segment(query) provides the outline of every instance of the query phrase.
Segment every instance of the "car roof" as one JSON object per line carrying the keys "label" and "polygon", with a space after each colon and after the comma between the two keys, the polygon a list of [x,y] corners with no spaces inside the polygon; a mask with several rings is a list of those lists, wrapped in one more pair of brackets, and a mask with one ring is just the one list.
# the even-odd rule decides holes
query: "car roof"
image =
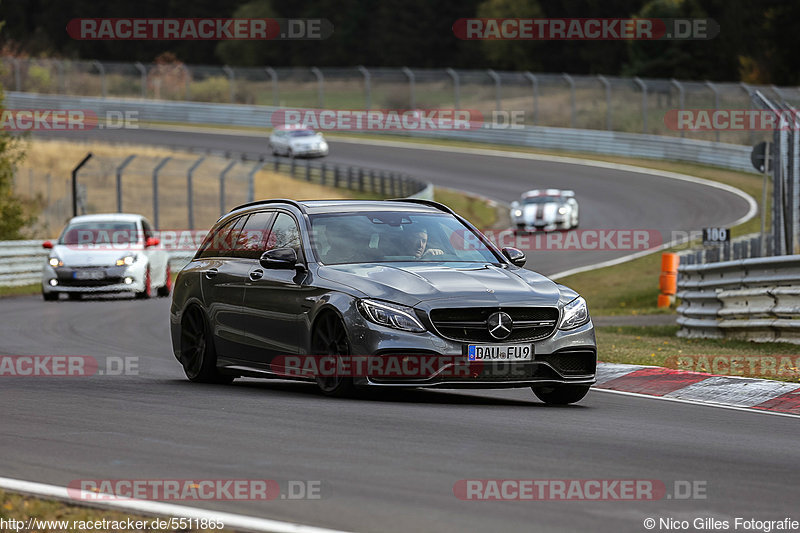
{"label": "car roof", "polygon": [[135,222],[145,218],[141,215],[128,213],[102,213],[98,214],[80,215],[70,219],[69,223],[78,222],[95,222],[99,221],[118,222]]}
{"label": "car roof", "polygon": [[293,206],[308,214],[346,213],[350,212],[389,211],[412,213],[428,213],[432,214],[449,212],[449,208],[432,202],[428,203],[423,200],[356,200],[348,199],[314,200],[297,201],[284,199],[272,199],[253,202],[236,207],[223,217],[220,220],[236,213],[247,212],[257,209]]}

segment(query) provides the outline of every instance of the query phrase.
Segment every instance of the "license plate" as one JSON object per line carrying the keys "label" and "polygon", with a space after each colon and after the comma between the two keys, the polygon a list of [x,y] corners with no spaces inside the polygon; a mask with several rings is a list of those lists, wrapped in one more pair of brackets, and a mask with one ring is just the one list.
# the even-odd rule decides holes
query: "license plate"
{"label": "license plate", "polygon": [[73,273],[75,279],[84,280],[99,280],[105,278],[105,272],[101,270],[90,270],[80,271],[80,270]]}
{"label": "license plate", "polygon": [[467,356],[469,361],[531,361],[533,358],[534,350],[532,344],[495,345],[468,345]]}

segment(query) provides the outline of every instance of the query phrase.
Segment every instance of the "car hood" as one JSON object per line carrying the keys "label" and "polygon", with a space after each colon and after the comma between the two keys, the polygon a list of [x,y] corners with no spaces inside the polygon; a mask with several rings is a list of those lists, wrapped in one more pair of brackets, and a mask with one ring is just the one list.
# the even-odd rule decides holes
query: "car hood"
{"label": "car hood", "polygon": [[539,218],[546,220],[551,220],[556,218],[558,209],[560,205],[558,202],[546,202],[548,203],[536,204],[531,204],[523,206],[523,215],[526,220],[532,220],[536,219],[538,209]]}
{"label": "car hood", "polygon": [[56,245],[51,252],[50,256],[55,256],[62,260],[65,267],[98,266],[114,266],[117,259],[129,255],[137,255],[136,245],[121,246],[111,249],[104,245],[96,248],[85,246],[80,247],[63,245]]}
{"label": "car hood", "polygon": [[292,138],[289,143],[293,146],[310,146],[315,144],[320,143],[324,140],[321,136],[315,134],[315,136]]}
{"label": "car hood", "polygon": [[537,273],[513,267],[507,268],[481,263],[387,263],[320,266],[317,274],[322,278],[344,285],[361,292],[362,296],[390,301],[413,307],[421,302],[450,299],[458,306],[536,305],[545,306],[557,306],[562,296],[556,283]]}

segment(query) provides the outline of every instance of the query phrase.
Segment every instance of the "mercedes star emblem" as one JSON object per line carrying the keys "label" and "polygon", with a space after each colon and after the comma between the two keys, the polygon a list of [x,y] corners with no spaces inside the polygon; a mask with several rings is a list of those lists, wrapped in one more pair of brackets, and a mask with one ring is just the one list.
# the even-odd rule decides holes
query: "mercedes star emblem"
{"label": "mercedes star emblem", "polygon": [[494,338],[500,340],[507,338],[511,333],[513,325],[513,322],[510,316],[504,312],[496,312],[488,317],[487,324],[490,335]]}

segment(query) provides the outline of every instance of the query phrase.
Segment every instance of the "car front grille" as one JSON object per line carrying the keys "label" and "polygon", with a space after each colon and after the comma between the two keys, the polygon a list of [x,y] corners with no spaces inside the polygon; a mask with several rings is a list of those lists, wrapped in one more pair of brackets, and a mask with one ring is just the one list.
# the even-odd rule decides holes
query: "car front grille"
{"label": "car front grille", "polygon": [[[556,328],[559,316],[558,308],[551,307],[511,307],[507,308],[491,307],[471,307],[469,308],[456,308],[434,309],[430,311],[430,319],[437,331],[443,336],[450,339],[466,342],[516,342],[540,339],[549,336]],[[513,320],[513,328],[511,333],[507,338],[500,340],[493,338],[489,332],[487,321],[490,315],[498,311],[507,312]]]}
{"label": "car front grille", "polygon": [[565,376],[572,375],[591,375],[596,373],[596,352],[586,349],[584,350],[574,350],[562,351],[550,354],[536,354],[533,359],[536,361],[547,363],[553,367],[556,371]]}

